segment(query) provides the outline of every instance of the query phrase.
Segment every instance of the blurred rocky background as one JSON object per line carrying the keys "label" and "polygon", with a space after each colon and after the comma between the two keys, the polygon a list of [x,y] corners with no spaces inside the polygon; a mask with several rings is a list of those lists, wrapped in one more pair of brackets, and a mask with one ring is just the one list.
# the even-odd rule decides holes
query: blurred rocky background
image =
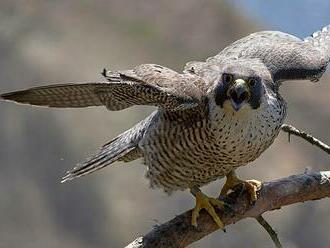
{"label": "blurred rocky background", "polygon": [[[184,63],[191,60],[201,60],[215,54],[227,44],[251,32],[266,29],[276,29],[293,33],[303,37],[330,22],[330,3],[326,0],[283,1],[197,0],[182,1],[170,0],[112,0],[77,1],[1,0],[0,5],[0,91],[5,92],[48,83],[94,81],[102,80],[100,73],[103,68],[124,69],[143,63],[158,63],[177,70],[182,70]],[[73,109],[54,109],[36,108],[1,102],[0,107],[0,247],[7,248],[65,247],[78,248],[90,247],[111,248],[122,247],[157,224],[168,220],[193,206],[195,201],[188,192],[178,192],[169,197],[160,190],[150,190],[144,175],[146,168],[138,161],[127,164],[119,163],[92,175],[64,184],[59,183],[64,172],[92,153],[100,146],[150,113],[153,108],[137,107],[120,112],[108,112],[103,108]],[[329,247],[330,200],[324,200],[295,205],[265,214],[265,218],[269,220],[277,231],[285,247]],[[293,136],[289,144],[286,134],[281,134],[272,147],[250,166],[240,169],[240,177],[268,180],[303,172],[306,168],[314,170],[327,170],[330,166],[329,158],[323,152]],[[289,106],[287,122],[307,131],[330,144],[330,78],[325,76],[318,84],[303,82],[290,82],[282,87],[282,93],[286,96]],[[269,238],[254,219],[240,222],[227,228],[227,234],[219,231],[196,243],[191,247],[274,247]],[[206,193],[217,195],[222,183],[218,181],[203,188]]]}

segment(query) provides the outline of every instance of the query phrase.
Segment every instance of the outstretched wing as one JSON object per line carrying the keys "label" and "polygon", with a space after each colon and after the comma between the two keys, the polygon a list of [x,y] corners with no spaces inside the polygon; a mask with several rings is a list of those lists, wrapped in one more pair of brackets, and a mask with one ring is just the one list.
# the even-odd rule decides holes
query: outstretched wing
{"label": "outstretched wing", "polygon": [[208,62],[219,62],[224,61],[227,59],[248,59],[253,58],[260,59],[268,68],[272,73],[274,81],[278,81],[302,79],[308,79],[312,81],[317,81],[321,76],[325,70],[330,60],[330,25],[325,27],[320,31],[314,33],[309,37],[302,40],[292,35],[276,31],[267,31],[254,33],[235,42],[226,48],[214,57],[208,59]]}
{"label": "outstretched wing", "polygon": [[25,90],[7,93],[0,95],[3,99],[25,104],[63,108],[70,108],[94,106],[105,106],[110,110],[119,110],[127,108],[133,105],[152,105],[162,107],[172,111],[194,108],[199,105],[203,94],[201,87],[203,84],[203,80],[197,76],[186,74],[180,74],[172,70],[159,65],[149,64],[145,64],[136,67],[132,70],[113,72],[107,72],[104,74],[109,82],[100,83],[62,84],[37,87]]}

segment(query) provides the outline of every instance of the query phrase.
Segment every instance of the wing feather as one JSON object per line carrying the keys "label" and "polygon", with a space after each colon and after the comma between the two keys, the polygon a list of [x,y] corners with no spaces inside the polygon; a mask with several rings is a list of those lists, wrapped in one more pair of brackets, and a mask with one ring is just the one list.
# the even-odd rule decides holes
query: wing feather
{"label": "wing feather", "polygon": [[96,106],[103,105],[99,97],[94,93],[97,88],[105,87],[103,83],[92,83],[74,84],[70,83],[68,84],[61,84],[45,86],[31,88],[26,90],[17,91],[3,94],[1,96],[2,99],[13,101],[24,104],[28,104],[40,106],[57,107],[61,108],[70,107],[74,108],[77,107],[81,107]]}
{"label": "wing feather", "polygon": [[200,87],[204,81],[199,77],[187,74],[180,74],[170,69],[157,65],[149,64],[145,64],[137,67],[132,70],[113,72],[104,72],[104,76],[108,79],[109,82],[99,83],[61,84],[37,87],[25,90],[2,94],[1,97],[6,100],[15,101],[21,103],[42,106],[65,108],[72,107],[105,106],[110,110],[119,110],[127,108],[134,105],[152,105],[162,107],[172,111],[194,108],[199,105],[203,96],[203,92]]}
{"label": "wing feather", "polygon": [[274,81],[294,80],[301,79],[307,79],[313,81],[317,81],[321,76],[325,70],[330,60],[330,26],[326,26],[320,31],[316,32],[310,37],[303,40],[292,35],[277,31],[264,31],[251,34],[235,42],[223,50],[217,55],[208,59],[207,63],[220,63],[232,59],[259,59],[265,64],[272,74]]}

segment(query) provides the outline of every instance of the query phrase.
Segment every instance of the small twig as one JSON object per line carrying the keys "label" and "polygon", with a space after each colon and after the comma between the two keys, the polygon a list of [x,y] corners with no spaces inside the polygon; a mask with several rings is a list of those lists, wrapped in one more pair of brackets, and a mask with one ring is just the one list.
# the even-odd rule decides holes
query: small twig
{"label": "small twig", "polygon": [[271,226],[262,216],[263,215],[259,215],[256,219],[261,226],[265,229],[270,236],[274,243],[276,247],[277,248],[283,248],[283,247],[280,242],[277,234],[273,228]]}
{"label": "small twig", "polygon": [[292,126],[287,124],[283,124],[281,128],[283,131],[288,133],[290,138],[291,133],[292,134],[298,136],[302,138],[307,141],[313,145],[315,145],[327,153],[330,154],[330,148],[328,145],[317,139],[311,135],[303,131],[301,131],[296,128]]}

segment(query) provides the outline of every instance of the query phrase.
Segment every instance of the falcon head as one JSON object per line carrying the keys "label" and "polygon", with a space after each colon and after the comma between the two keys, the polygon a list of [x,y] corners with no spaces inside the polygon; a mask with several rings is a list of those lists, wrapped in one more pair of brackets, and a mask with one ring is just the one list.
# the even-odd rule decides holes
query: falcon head
{"label": "falcon head", "polygon": [[234,65],[230,65],[225,67],[221,71],[219,76],[215,85],[214,91],[215,103],[222,108],[227,101],[235,111],[239,111],[243,107],[247,105],[252,109],[258,109],[263,101],[263,97],[266,92],[266,88],[271,80],[271,77],[268,70],[260,70],[250,65],[248,66],[244,66],[241,64]]}

